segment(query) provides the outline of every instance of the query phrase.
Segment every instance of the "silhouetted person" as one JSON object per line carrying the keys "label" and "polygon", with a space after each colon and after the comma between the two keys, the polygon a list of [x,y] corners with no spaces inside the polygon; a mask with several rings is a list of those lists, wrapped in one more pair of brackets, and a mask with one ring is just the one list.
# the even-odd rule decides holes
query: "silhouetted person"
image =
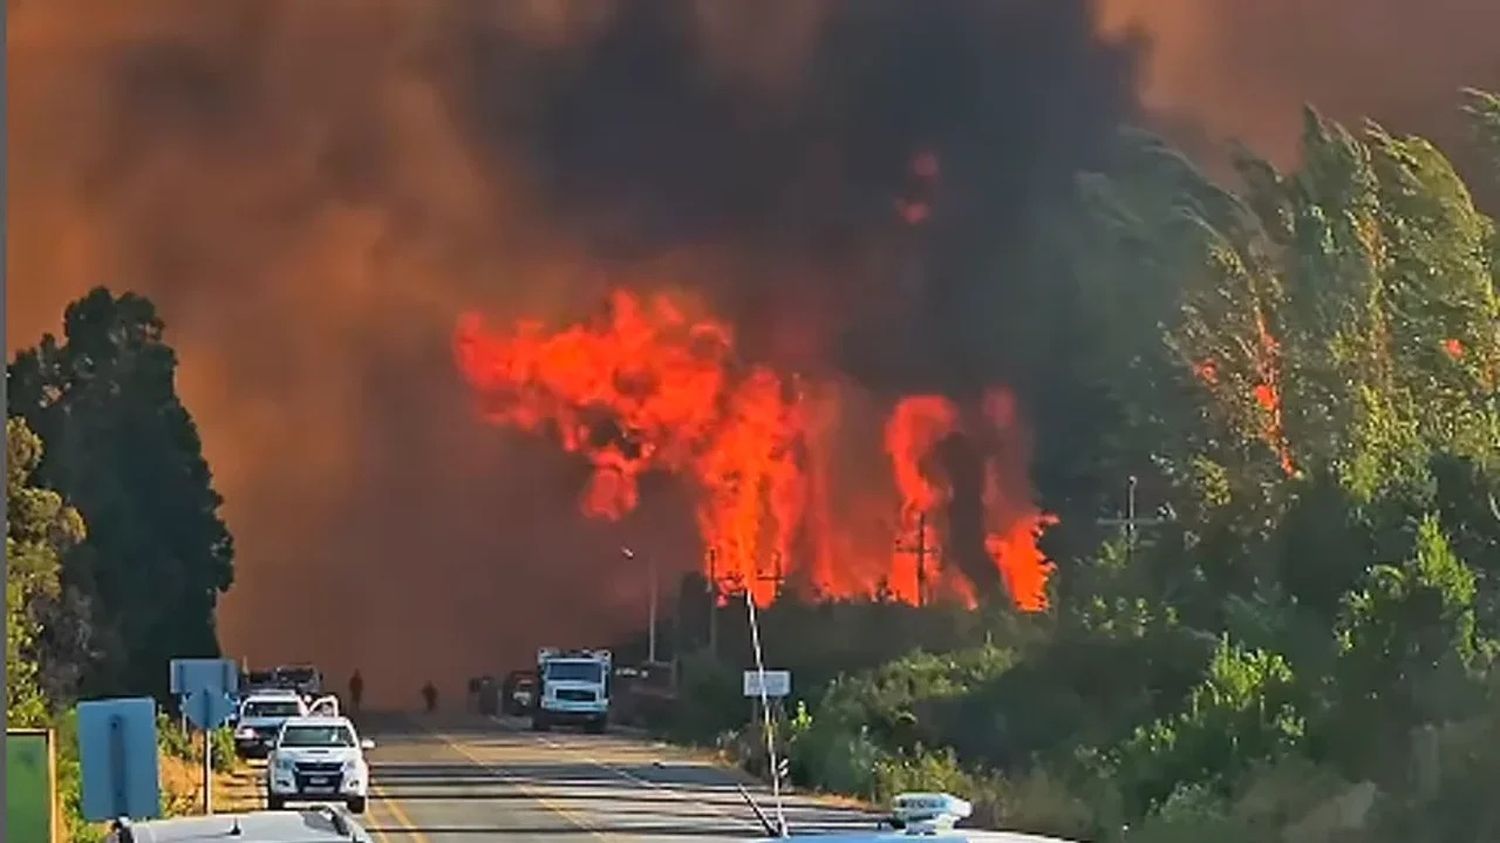
{"label": "silhouetted person", "polygon": [[360,711],[364,684],[362,677],[357,668],[349,680],[349,687],[352,709],[356,712]]}
{"label": "silhouetted person", "polygon": [[437,690],[430,680],[423,686],[421,693],[425,701],[426,710],[429,714],[435,711],[437,703]]}

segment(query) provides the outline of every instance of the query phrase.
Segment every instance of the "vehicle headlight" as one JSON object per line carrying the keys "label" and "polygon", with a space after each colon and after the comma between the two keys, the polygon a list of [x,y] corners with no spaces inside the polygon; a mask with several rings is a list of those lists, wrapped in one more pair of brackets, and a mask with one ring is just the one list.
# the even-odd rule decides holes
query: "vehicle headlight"
{"label": "vehicle headlight", "polygon": [[234,734],[235,738],[246,739],[252,738],[256,735],[254,729],[248,726],[241,725],[235,730]]}
{"label": "vehicle headlight", "polygon": [[279,772],[289,773],[293,770],[294,764],[292,759],[279,756],[274,759],[273,765],[274,769]]}
{"label": "vehicle headlight", "polygon": [[344,760],[343,767],[344,772],[349,773],[355,773],[360,772],[364,766],[363,760],[356,758]]}

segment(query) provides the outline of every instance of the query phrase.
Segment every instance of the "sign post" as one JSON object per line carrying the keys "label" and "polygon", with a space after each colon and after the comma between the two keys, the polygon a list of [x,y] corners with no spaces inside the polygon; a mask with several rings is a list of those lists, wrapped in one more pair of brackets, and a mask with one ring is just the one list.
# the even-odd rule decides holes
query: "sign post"
{"label": "sign post", "polygon": [[223,725],[234,712],[233,698],[238,689],[239,668],[234,661],[223,659],[173,659],[170,666],[171,691],[179,696],[181,707],[188,720],[203,733],[203,811],[205,815],[212,813],[212,732]]}

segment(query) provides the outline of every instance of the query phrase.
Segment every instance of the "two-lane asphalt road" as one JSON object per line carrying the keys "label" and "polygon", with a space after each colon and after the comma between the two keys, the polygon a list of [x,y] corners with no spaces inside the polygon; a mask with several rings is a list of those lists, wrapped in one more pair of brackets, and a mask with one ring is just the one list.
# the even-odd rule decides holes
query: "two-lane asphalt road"
{"label": "two-lane asphalt road", "polygon": [[[394,843],[433,843],[524,839],[680,839],[686,837],[744,840],[765,835],[737,789],[735,774],[672,747],[618,734],[590,735],[567,731],[532,733],[521,722],[468,718],[383,717],[362,718],[361,731],[378,743],[369,756],[374,787],[368,813],[361,820],[377,839]],[[787,819],[795,831],[870,828],[873,820],[858,812],[800,796],[787,799]],[[770,800],[763,788],[756,788],[757,799],[769,810]]]}

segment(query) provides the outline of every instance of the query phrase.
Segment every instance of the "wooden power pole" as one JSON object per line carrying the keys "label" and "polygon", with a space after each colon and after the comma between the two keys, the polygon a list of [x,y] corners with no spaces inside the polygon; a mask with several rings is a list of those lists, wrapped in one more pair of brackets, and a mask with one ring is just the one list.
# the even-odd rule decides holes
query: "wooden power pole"
{"label": "wooden power pole", "polygon": [[930,546],[927,541],[927,512],[923,511],[919,513],[915,543],[903,543],[897,540],[896,551],[914,554],[916,559],[916,572],[917,605],[922,606],[928,602],[927,565],[927,557],[935,554],[936,549]]}

